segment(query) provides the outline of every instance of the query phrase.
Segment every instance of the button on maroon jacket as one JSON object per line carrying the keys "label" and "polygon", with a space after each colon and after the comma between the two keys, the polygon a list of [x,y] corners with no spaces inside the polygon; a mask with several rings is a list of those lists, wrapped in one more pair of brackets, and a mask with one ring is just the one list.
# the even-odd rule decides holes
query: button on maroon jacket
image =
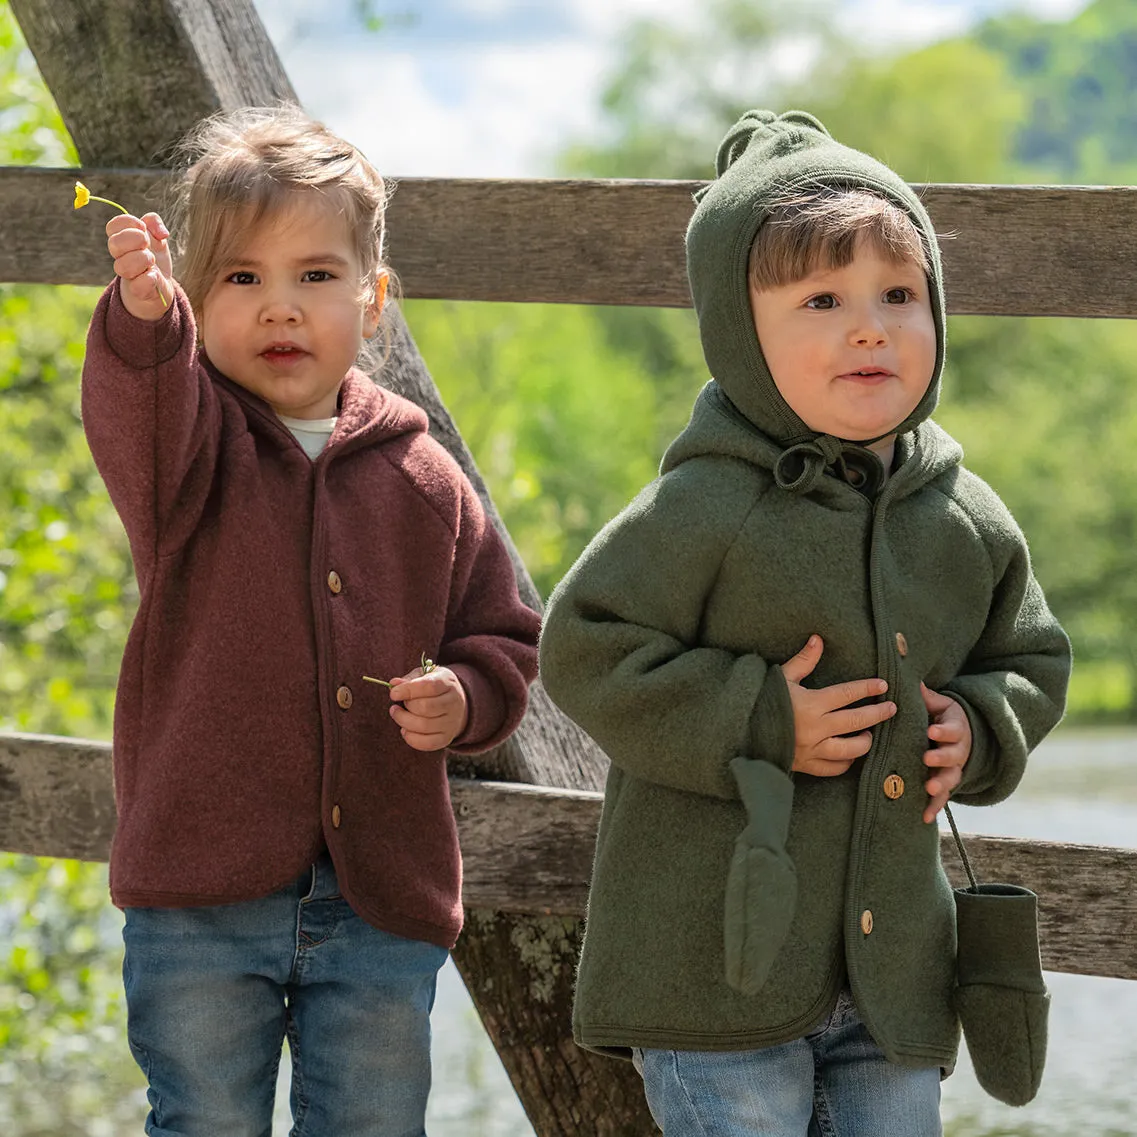
{"label": "button on maroon jacket", "polygon": [[127,642],[118,687],[114,733],[114,766],[118,824],[111,855],[111,897],[120,907],[209,905],[261,897],[295,879],[327,843],[346,899],[371,924],[399,935],[452,947],[462,924],[460,858],[447,784],[446,752],[423,753],[407,747],[391,717],[387,688],[361,681],[364,674],[385,678],[409,672],[424,654],[457,673],[469,697],[469,724],[452,749],[471,754],[498,744],[520,721],[535,668],[539,617],[519,600],[509,556],[460,468],[428,434],[424,412],[353,370],[344,380],[338,424],[325,451],[313,463],[267,405],[217,372],[197,350],[193,315],[181,291],[162,320],[147,324],[128,315],[114,283],[98,303],[89,334],[81,403],[89,445],[128,535],[140,591],[139,609]]}

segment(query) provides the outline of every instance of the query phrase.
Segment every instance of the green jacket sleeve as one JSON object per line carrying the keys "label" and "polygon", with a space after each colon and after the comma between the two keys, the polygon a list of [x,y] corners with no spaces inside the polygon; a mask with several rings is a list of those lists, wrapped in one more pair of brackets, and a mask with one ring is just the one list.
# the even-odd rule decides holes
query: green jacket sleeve
{"label": "green jacket sleeve", "polygon": [[716,478],[712,463],[687,462],[650,485],[594,539],[549,599],[540,646],[540,671],[549,696],[596,740],[613,762],[635,776],[684,791],[735,799],[740,795],[729,765],[734,757],[765,758],[788,770],[793,756],[792,708],[781,672],[756,655],[705,642],[701,632],[703,610],[725,555],[765,487],[750,480]]}
{"label": "green jacket sleeve", "polygon": [[1048,608],[1041,589],[1033,575],[1025,540],[1006,510],[1000,506],[1002,517],[983,534],[991,554],[996,583],[987,622],[962,671],[942,688],[960,703],[968,715],[973,734],[972,752],[954,797],[970,805],[993,804],[1006,798],[1021,780],[1029,753],[1062,718],[1071,666],[1071,650],[1068,638]]}

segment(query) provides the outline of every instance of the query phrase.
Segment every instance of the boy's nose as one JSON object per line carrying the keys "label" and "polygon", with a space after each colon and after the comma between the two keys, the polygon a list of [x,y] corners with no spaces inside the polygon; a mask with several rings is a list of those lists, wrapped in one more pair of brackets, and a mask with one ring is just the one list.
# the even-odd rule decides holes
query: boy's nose
{"label": "boy's nose", "polygon": [[873,348],[883,346],[889,341],[883,322],[875,316],[866,316],[858,320],[850,329],[850,340],[857,346]]}

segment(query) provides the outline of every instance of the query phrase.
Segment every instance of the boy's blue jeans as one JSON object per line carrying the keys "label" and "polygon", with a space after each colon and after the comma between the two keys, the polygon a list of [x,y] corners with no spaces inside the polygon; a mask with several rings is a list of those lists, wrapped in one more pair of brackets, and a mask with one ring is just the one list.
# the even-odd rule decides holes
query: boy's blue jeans
{"label": "boy's blue jeans", "polygon": [[223,906],[177,909],[133,908],[126,910],[124,971],[130,1048],[149,1081],[146,1133],[161,1137],[270,1137],[277,1071],[286,1037],[293,1066],[291,1099],[296,1137],[422,1137],[430,1077],[430,1014],[438,970],[448,957],[444,948],[381,932],[358,917],[340,896],[331,860],[326,854],[294,884],[262,899]]}
{"label": "boy's blue jeans", "polygon": [[635,1050],[633,1059],[643,1075],[649,1109],[667,1137],[940,1137],[940,1069],[909,1068],[890,1063],[872,1040],[847,991],[842,993],[829,1020],[802,1039],[769,1048],[730,1052]]}

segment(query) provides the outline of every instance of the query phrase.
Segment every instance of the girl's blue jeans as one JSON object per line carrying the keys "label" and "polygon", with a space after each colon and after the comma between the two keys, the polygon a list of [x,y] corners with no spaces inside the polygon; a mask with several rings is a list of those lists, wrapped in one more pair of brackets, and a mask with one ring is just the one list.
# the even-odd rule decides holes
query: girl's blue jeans
{"label": "girl's blue jeans", "polygon": [[430,1080],[430,1016],[438,971],[448,956],[444,948],[381,932],[358,917],[340,895],[331,859],[325,854],[292,885],[262,899],[222,906],[175,909],[133,908],[126,910],[124,974],[130,1047],[149,1082],[146,1132],[154,1137],[270,1137],[277,1070],[286,1038],[292,1055],[292,1137],[423,1137]]}
{"label": "girl's blue jeans", "polygon": [[907,1067],[889,1062],[869,1035],[846,990],[826,1022],[799,1040],[763,1049],[731,1052],[634,1050],[634,1060],[643,1075],[649,1109],[666,1137],[940,1137],[940,1069]]}

